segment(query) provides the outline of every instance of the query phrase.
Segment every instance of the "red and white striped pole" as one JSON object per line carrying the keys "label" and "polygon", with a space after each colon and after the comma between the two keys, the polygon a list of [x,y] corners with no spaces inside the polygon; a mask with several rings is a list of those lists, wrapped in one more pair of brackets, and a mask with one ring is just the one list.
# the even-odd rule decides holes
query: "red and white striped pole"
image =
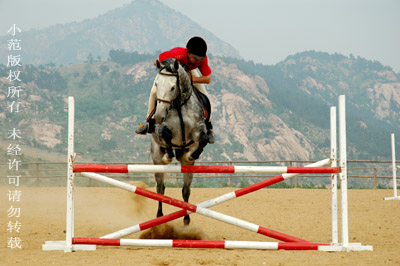
{"label": "red and white striped pole", "polygon": [[92,164],[74,164],[74,172],[112,173],[290,173],[303,174],[340,173],[340,167],[301,167],[279,166],[242,166],[226,165],[222,166],[214,165],[138,165],[114,165]]}
{"label": "red and white striped pole", "polygon": [[115,239],[93,238],[73,238],[73,244],[97,245],[112,246],[128,246],[151,247],[162,247],[185,248],[208,248],[231,249],[253,249],[276,250],[318,250],[319,246],[327,246],[330,244],[325,244],[305,242],[291,242],[287,243],[283,242],[271,242],[249,241],[218,241],[196,240],[160,240],[138,239]]}

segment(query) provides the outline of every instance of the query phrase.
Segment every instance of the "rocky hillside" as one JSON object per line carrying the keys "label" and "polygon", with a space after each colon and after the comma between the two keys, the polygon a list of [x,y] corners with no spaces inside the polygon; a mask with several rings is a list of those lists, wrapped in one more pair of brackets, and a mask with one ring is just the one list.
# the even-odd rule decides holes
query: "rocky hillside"
{"label": "rocky hillside", "polygon": [[348,143],[351,148],[352,156],[359,159],[367,159],[383,156],[389,159],[390,149],[389,133],[400,132],[400,112],[399,89],[400,75],[377,61],[370,61],[359,57],[347,56],[310,51],[293,55],[274,66],[255,65],[251,62],[246,62],[242,60],[229,60],[235,62],[242,71],[249,75],[259,75],[266,81],[270,89],[270,99],[275,105],[274,111],[280,113],[281,118],[285,113],[288,117],[287,124],[298,129],[309,138],[313,138],[314,132],[307,133],[311,128],[302,126],[304,121],[308,125],[314,125],[319,128],[328,128],[327,116],[322,116],[331,105],[337,105],[337,96],[345,93],[347,101],[347,127],[349,135]]}
{"label": "rocky hillside", "polygon": [[277,160],[285,158],[292,159],[306,159],[314,157],[314,146],[298,131],[289,127],[282,119],[271,111],[275,107],[269,98],[269,88],[267,83],[259,76],[255,76],[247,75],[234,64],[226,64],[222,58],[215,58],[210,62],[214,66],[213,79],[213,85],[209,87],[212,97],[214,121],[219,140],[218,147],[215,151],[216,153],[221,152],[225,159],[234,160],[242,159],[247,160],[258,160],[261,158],[268,158],[268,160]]}
{"label": "rocky hillside", "polygon": [[[66,155],[67,123],[66,102],[69,95],[76,97],[76,150],[87,160],[123,162],[149,160],[149,136],[139,136],[133,133],[137,125],[145,119],[146,107],[149,92],[156,73],[152,63],[160,50],[166,50],[178,45],[183,46],[192,35],[202,35],[209,45],[212,82],[208,87],[211,97],[213,112],[213,122],[217,137],[217,143],[208,146],[202,155],[201,160],[265,160],[294,159],[315,160],[327,157],[329,150],[329,107],[337,104],[337,96],[345,93],[347,102],[347,122],[349,159],[390,159],[390,133],[400,133],[400,75],[378,62],[357,57],[309,51],[289,56],[277,65],[267,66],[242,60],[235,49],[178,12],[169,8],[158,0],[135,1],[121,8],[113,10],[93,19],[24,32],[18,36],[23,47],[21,51],[20,83],[14,85],[6,77],[10,69],[0,64],[0,89],[7,93],[10,86],[21,85],[20,108],[19,113],[10,113],[11,98],[7,98],[5,93],[0,94],[0,126],[2,133],[1,148],[6,150],[8,129],[17,127],[23,134],[22,145],[48,153],[55,152]],[[0,58],[6,58],[9,52],[3,44],[0,48]],[[0,43],[6,43],[10,36],[2,36]]]}
{"label": "rocky hillside", "polygon": [[[306,52],[291,56],[274,66],[256,65],[251,62],[231,58],[211,57],[210,64],[213,70],[212,82],[208,88],[213,108],[213,122],[217,137],[217,143],[206,148],[200,160],[237,160],[320,159],[326,157],[329,152],[329,107],[337,104],[337,95],[346,94],[347,106],[349,159],[390,159],[390,133],[400,131],[399,75],[379,63],[357,58],[313,52]],[[8,102],[4,95],[0,96],[2,136],[7,136],[5,130],[12,124],[24,131],[23,145],[53,152],[66,153],[66,100],[69,95],[76,97],[76,151],[82,154],[84,160],[124,162],[149,160],[149,149],[150,137],[135,135],[134,130],[145,118],[148,94],[156,73],[151,61],[152,56],[137,57],[126,54],[125,58],[137,58],[129,64],[115,60],[90,62],[60,67],[52,66],[24,66],[21,72],[22,88],[23,93],[20,114],[11,114],[6,111]],[[3,92],[11,85],[4,76],[0,81]],[[6,71],[6,67],[2,65],[0,71]]]}
{"label": "rocky hillside", "polygon": [[[22,42],[21,56],[24,64],[46,64],[51,62],[57,64],[74,64],[82,62],[90,57],[107,59],[108,53],[111,49],[118,49],[130,52],[137,51],[144,53],[152,53],[162,50],[168,50],[176,46],[184,46],[189,38],[196,35],[202,36],[206,39],[213,54],[227,56],[239,57],[237,50],[188,18],[165,5],[159,0],[134,0],[129,4],[117,9],[108,12],[93,19],[61,25],[57,25],[39,30],[33,30],[21,33],[17,36]],[[7,58],[8,50],[6,45],[0,45],[0,58]],[[6,44],[10,36],[2,36],[0,40],[0,44]]]}

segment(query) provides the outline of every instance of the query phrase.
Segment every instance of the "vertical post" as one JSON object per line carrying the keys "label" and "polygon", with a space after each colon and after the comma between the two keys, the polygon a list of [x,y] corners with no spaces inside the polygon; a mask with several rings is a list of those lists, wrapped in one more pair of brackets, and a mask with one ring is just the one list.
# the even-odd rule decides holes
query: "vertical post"
{"label": "vertical post", "polygon": [[[290,178],[290,188],[293,188],[293,178]],[[292,167],[293,166],[293,162],[291,160],[289,163],[289,167]]]}
{"label": "vertical post", "polygon": [[393,133],[391,135],[391,139],[392,157],[392,166],[393,182],[394,198],[397,198],[397,183],[396,170],[395,145],[395,137]]}
{"label": "vertical post", "polygon": [[341,194],[341,223],[342,243],[343,247],[347,249],[349,246],[348,221],[348,215],[347,192],[347,154],[346,149],[347,145],[346,136],[346,123],[345,100],[345,95],[340,95],[339,98],[339,139],[340,159],[340,163],[341,171],[339,175],[340,176]]}
{"label": "vertical post", "polygon": [[[234,174],[230,173],[230,177],[229,186],[231,189],[233,186],[233,175]],[[229,164],[232,165],[232,161],[229,161]]]}
{"label": "vertical post", "polygon": [[39,167],[39,163],[36,163],[36,167],[37,179],[37,183],[39,187],[40,185],[40,174]]}
{"label": "vertical post", "polygon": [[377,189],[377,169],[375,166],[374,171],[374,189]]}
{"label": "vertical post", "polygon": [[[337,174],[331,174],[331,189],[332,205],[331,209],[332,213],[332,244],[337,246],[338,242],[338,221],[337,190]],[[337,167],[337,130],[336,107],[330,107],[330,142],[331,140],[330,147],[330,151],[331,167]]]}
{"label": "vertical post", "polygon": [[[297,176],[298,178],[297,174],[294,178],[294,188],[297,188],[298,184],[298,181]],[[290,165],[291,166],[293,166],[293,162],[291,160]],[[293,180],[293,178],[290,179]]]}
{"label": "vertical post", "polygon": [[388,200],[400,200],[400,196],[397,195],[397,183],[396,168],[395,143],[395,137],[393,133],[391,135],[391,141],[392,159],[392,166],[393,184],[393,197],[386,197],[383,199]]}
{"label": "vertical post", "polygon": [[73,171],[73,165],[75,156],[74,149],[74,97],[68,97],[68,152],[67,189],[67,203],[66,226],[66,241],[65,245],[64,252],[73,252],[72,242],[72,238],[74,237],[74,183],[75,175]]}

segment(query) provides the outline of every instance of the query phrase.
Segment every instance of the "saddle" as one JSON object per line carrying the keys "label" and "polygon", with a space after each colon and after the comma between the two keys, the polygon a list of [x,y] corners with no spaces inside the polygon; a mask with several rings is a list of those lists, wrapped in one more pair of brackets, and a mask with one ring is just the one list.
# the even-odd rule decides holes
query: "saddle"
{"label": "saddle", "polygon": [[196,96],[199,100],[202,105],[202,107],[205,119],[205,122],[209,122],[211,114],[211,104],[209,99],[207,96],[196,89],[192,90],[194,91]]}

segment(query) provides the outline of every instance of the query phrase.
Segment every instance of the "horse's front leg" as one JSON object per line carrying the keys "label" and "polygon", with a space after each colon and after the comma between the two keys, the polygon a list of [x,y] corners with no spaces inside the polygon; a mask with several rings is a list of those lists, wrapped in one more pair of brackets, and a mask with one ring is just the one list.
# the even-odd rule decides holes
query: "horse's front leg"
{"label": "horse's front leg", "polygon": [[171,163],[174,156],[173,150],[172,147],[172,140],[173,136],[172,131],[165,126],[162,126],[160,132],[161,130],[161,137],[165,142],[167,146],[166,147],[166,152],[162,158],[162,162],[165,164],[167,164]]}
{"label": "horse's front leg", "polygon": [[[190,193],[191,191],[190,187],[192,182],[193,176],[193,174],[185,173],[184,175],[183,173],[184,181],[182,191],[182,196],[185,202],[189,202]],[[186,215],[184,218],[184,225],[189,225],[190,223],[190,219],[189,215]]]}
{"label": "horse's front leg", "polygon": [[[165,190],[164,179],[164,173],[156,173],[155,176],[155,178],[157,185],[156,189],[158,194],[164,195]],[[163,216],[162,206],[162,202],[160,201],[159,200],[157,215],[157,217],[159,217]]]}

